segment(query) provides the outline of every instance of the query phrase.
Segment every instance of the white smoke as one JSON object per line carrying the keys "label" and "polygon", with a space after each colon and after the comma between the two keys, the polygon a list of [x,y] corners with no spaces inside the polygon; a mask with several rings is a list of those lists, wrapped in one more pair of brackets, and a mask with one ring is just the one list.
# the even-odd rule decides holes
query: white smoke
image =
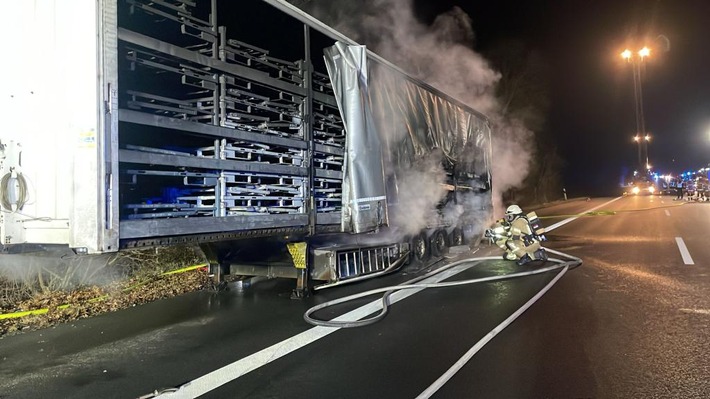
{"label": "white smoke", "polygon": [[392,211],[391,220],[405,234],[415,234],[428,225],[436,225],[435,207],[447,194],[446,189],[440,184],[446,180],[446,175],[440,161],[441,155],[434,152],[406,170],[397,171],[398,180],[398,206]]}
{"label": "white smoke", "polygon": [[11,281],[30,287],[36,287],[49,290],[70,289],[80,286],[95,285],[105,285],[111,283],[117,276],[115,275],[116,269],[110,267],[116,258],[116,254],[86,255],[74,255],[69,249],[65,251],[40,251],[28,254],[3,254],[0,260],[0,275]]}
{"label": "white smoke", "polygon": [[495,88],[502,75],[493,69],[487,60],[473,50],[474,33],[469,16],[457,6],[438,16],[430,26],[419,21],[414,14],[412,0],[369,0],[360,2],[340,1],[312,1],[301,5],[305,10],[398,66],[410,74],[488,116],[493,129],[493,163],[492,168],[494,209],[496,214],[502,214],[504,207],[502,193],[511,188],[520,186],[527,175],[532,157],[532,133],[519,121],[506,118],[495,96]]}
{"label": "white smoke", "polygon": [[496,119],[492,119],[494,132],[492,145],[493,149],[493,200],[495,213],[501,216],[506,206],[503,202],[502,194],[511,188],[519,187],[527,175],[529,166],[532,159],[532,147],[533,132],[525,128],[520,120],[505,120],[495,113]]}

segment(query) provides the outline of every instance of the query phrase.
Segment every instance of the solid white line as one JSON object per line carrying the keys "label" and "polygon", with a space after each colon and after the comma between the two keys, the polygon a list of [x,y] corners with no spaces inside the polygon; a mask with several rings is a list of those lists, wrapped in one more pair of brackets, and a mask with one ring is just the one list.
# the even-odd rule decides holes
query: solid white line
{"label": "solid white line", "polygon": [[670,217],[671,215],[669,211],[670,210],[665,210],[665,212],[666,216]]}
{"label": "solid white line", "polygon": [[679,310],[686,313],[703,314],[710,315],[710,309],[696,309],[683,308],[679,309]]}
{"label": "solid white line", "polygon": [[694,262],[682,238],[680,237],[675,237],[675,240],[680,251],[683,260],[686,265],[694,265]]}
{"label": "solid white line", "polygon": [[593,208],[581,213],[576,216],[563,220],[550,226],[545,228],[546,231],[551,231],[568,223],[580,217],[585,214],[585,213],[594,211],[620,199],[624,197],[618,197],[616,198],[611,200],[605,203]]}
{"label": "solid white line", "polygon": [[[316,326],[255,353],[195,379],[182,386],[176,391],[163,393],[158,397],[173,398],[194,398],[207,393],[244,375],[322,338],[340,329],[341,328]],[[380,310],[382,302],[378,299],[333,319],[337,321],[356,321]],[[464,264],[448,269],[421,281],[420,283],[436,283],[447,279],[476,265],[481,262],[476,262],[472,264]],[[417,293],[424,288],[396,292],[390,296],[390,305]]]}
{"label": "solid white line", "polygon": [[481,349],[500,332],[507,327],[546,293],[567,271],[569,267],[564,267],[545,287],[515,312],[506,319],[480,340],[470,349],[453,365],[440,377],[419,395],[418,394],[417,399],[425,399],[429,398],[435,393],[450,379]]}

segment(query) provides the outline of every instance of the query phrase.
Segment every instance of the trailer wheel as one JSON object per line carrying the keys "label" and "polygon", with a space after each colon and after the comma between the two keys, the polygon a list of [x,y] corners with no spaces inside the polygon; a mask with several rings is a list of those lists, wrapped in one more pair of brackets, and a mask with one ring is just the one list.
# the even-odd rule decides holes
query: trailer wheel
{"label": "trailer wheel", "polygon": [[464,237],[462,229],[458,227],[455,227],[448,236],[448,246],[451,247],[464,245]]}
{"label": "trailer wheel", "polygon": [[431,250],[432,256],[439,257],[443,255],[447,247],[447,243],[445,231],[441,230],[436,230],[433,234],[430,241]]}
{"label": "trailer wheel", "polygon": [[424,232],[413,236],[411,240],[411,244],[412,258],[415,261],[422,262],[427,260],[430,256],[430,247],[426,236]]}

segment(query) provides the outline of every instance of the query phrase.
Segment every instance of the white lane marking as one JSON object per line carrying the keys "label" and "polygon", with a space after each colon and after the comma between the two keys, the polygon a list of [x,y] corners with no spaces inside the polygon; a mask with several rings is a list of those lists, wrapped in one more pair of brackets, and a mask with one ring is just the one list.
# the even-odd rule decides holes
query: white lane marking
{"label": "white lane marking", "polygon": [[603,207],[624,197],[618,197],[616,198],[611,200],[605,203],[593,208],[581,213],[576,216],[563,220],[550,226],[545,228],[546,231],[551,231],[568,223],[578,218],[588,212],[591,212]]}
{"label": "white lane marking", "polygon": [[693,308],[694,309],[683,308],[679,309],[679,310],[686,313],[703,314],[710,315],[710,309],[697,309]]}
{"label": "white lane marking", "polygon": [[419,395],[418,394],[417,399],[428,399],[434,394],[451,378],[481,349],[500,332],[507,327],[546,293],[567,271],[569,267],[564,267],[545,287],[532,298],[480,340],[472,347],[453,365],[440,377]]}
{"label": "white lane marking", "polygon": [[675,240],[680,251],[683,260],[686,265],[694,265],[694,262],[682,238],[680,237],[675,237]]}
{"label": "white lane marking", "polygon": [[671,215],[669,211],[670,210],[665,210],[665,212],[666,216],[670,217]]}
{"label": "white lane marking", "polygon": [[[255,353],[195,379],[182,386],[176,391],[163,393],[159,397],[172,398],[194,398],[207,393],[244,375],[322,338],[340,329],[335,327],[316,326]],[[378,299],[333,319],[337,321],[354,321],[359,320],[381,309],[381,300]],[[472,264],[464,264],[448,269],[421,281],[420,283],[433,283],[443,281],[480,263],[476,262]],[[422,288],[396,292],[390,296],[390,304],[394,304],[424,289]]]}

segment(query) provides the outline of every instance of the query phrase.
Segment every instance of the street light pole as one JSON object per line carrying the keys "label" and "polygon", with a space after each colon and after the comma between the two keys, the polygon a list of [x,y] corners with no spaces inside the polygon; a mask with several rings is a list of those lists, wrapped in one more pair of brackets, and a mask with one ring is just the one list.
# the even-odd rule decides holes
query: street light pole
{"label": "street light pole", "polygon": [[637,66],[638,91],[639,99],[639,109],[641,124],[641,131],[644,135],[644,141],[643,139],[644,146],[645,168],[648,172],[650,168],[648,153],[648,144],[650,137],[646,131],[645,127],[645,123],[643,103],[642,81],[641,76],[641,64],[646,57],[650,55],[650,49],[647,47],[643,47],[638,53],[638,58],[641,60],[636,62]]}
{"label": "street light pole", "polygon": [[[650,55],[650,49],[647,47],[643,47],[636,54],[627,49],[620,53],[622,57],[632,64],[632,70],[634,85],[635,110],[637,134],[634,139],[638,144],[639,158],[639,169],[648,171],[650,167],[648,157],[648,142],[650,138],[645,129],[645,121],[643,109],[643,96],[641,76],[641,65],[645,58]],[[643,147],[643,158],[642,155],[642,145]],[[642,162],[645,158],[645,164]]]}

